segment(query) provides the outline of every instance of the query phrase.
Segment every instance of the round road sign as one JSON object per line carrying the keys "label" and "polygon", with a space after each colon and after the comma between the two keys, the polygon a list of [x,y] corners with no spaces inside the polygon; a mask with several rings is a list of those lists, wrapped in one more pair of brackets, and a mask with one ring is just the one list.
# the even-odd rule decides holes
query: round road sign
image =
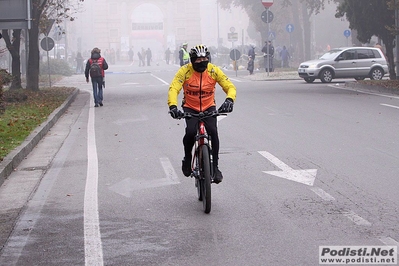
{"label": "round road sign", "polygon": [[235,61],[236,61],[240,58],[241,54],[239,50],[235,49],[234,49],[230,51],[230,58]]}
{"label": "round road sign", "polygon": [[53,49],[54,48],[54,44],[55,44],[53,39],[49,37],[46,37],[42,39],[40,44],[42,49],[46,51],[49,51]]}
{"label": "round road sign", "polygon": [[286,29],[286,30],[288,33],[292,33],[294,30],[294,25],[292,24],[287,24]]}
{"label": "round road sign", "polygon": [[263,11],[261,15],[261,18],[264,23],[269,23],[273,21],[274,15],[272,12],[267,9],[268,10]]}

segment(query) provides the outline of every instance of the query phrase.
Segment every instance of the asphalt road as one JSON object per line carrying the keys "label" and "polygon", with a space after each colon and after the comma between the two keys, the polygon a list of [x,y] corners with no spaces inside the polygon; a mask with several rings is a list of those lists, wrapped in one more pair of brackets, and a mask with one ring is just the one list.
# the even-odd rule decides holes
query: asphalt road
{"label": "asphalt road", "polygon": [[[171,119],[166,104],[168,85],[178,67],[162,65],[142,68],[121,65],[111,67],[106,77],[104,107],[95,108],[90,94],[91,89],[82,76],[73,76],[56,85],[76,86],[80,91],[65,113],[36,147],[21,163],[0,188],[1,245],[0,265],[319,265],[319,246],[397,246],[399,238],[398,211],[398,131],[399,97],[385,92],[355,91],[342,81],[326,84],[318,83],[308,84],[300,80],[255,80],[244,72],[226,71],[237,86],[237,100],[233,112],[218,122],[221,142],[220,167],[226,179],[220,184],[212,186],[212,212],[208,215],[204,214],[197,199],[193,180],[183,176],[180,169],[183,150],[181,141],[184,131],[184,122]],[[219,86],[215,101],[220,104],[225,97]]]}

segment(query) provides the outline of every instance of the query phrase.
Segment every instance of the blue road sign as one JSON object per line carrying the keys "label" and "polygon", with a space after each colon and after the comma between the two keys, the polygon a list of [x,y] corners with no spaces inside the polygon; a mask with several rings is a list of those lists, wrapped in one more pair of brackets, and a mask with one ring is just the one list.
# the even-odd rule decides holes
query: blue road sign
{"label": "blue road sign", "polygon": [[351,31],[349,30],[345,30],[344,32],[344,36],[347,37],[349,37],[351,35]]}
{"label": "blue road sign", "polygon": [[276,33],[272,31],[271,30],[268,34],[268,39],[270,40],[274,40],[276,36]]}
{"label": "blue road sign", "polygon": [[286,29],[286,30],[288,33],[292,33],[294,30],[294,25],[292,24],[287,24]]}

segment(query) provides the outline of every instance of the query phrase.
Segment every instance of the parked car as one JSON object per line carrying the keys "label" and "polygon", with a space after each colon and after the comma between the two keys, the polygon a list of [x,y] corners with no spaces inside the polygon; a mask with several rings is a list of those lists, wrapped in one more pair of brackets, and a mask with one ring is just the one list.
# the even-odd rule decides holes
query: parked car
{"label": "parked car", "polygon": [[357,80],[361,80],[368,78],[375,80],[381,80],[388,71],[388,66],[385,57],[379,48],[367,47],[346,47],[342,48],[336,48],[329,51],[316,60],[312,60],[304,62],[299,65],[298,72],[299,76],[304,79],[308,83],[312,83],[315,79],[319,79],[324,83],[328,83],[337,78],[354,78]]}

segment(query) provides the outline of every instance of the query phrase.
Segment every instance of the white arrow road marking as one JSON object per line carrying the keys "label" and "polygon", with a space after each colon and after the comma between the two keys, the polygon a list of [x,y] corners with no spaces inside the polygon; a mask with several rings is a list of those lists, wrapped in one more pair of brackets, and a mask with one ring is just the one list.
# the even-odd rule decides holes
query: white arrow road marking
{"label": "white arrow road marking", "polygon": [[167,177],[153,180],[138,180],[130,178],[126,178],[109,187],[109,189],[125,197],[129,198],[133,195],[131,193],[136,190],[142,190],[144,189],[160,187],[172,185],[179,184],[180,182],[176,173],[173,167],[168,158],[160,158],[161,164]]}
{"label": "white arrow road marking", "polygon": [[300,183],[310,186],[313,186],[314,181],[317,174],[317,169],[307,169],[295,170],[290,167],[284,163],[276,157],[266,151],[258,151],[260,154],[275,165],[283,171],[262,171],[265,173],[269,174],[283,178]]}

